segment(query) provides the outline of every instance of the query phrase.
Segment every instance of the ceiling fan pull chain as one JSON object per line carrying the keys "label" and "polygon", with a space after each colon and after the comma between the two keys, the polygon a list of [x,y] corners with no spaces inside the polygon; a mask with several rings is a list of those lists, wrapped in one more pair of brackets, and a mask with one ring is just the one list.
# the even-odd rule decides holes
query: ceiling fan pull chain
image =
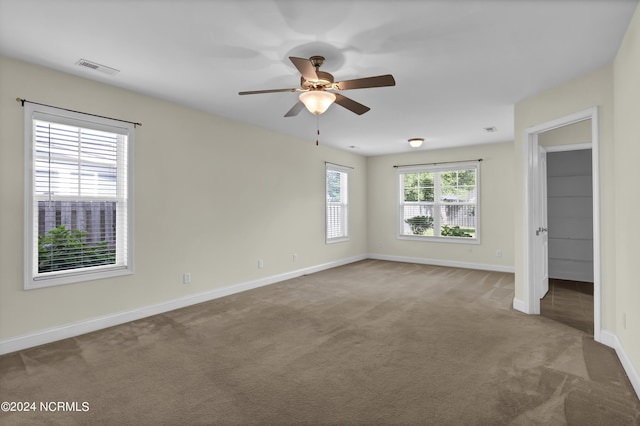
{"label": "ceiling fan pull chain", "polygon": [[316,115],[317,127],[317,131],[316,146],[320,145],[319,144],[319,137],[320,133],[319,126],[319,115]]}

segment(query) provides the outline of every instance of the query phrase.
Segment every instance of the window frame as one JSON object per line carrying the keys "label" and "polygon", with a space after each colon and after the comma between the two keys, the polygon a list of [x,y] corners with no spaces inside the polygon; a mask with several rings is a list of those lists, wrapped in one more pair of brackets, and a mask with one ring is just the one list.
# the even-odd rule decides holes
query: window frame
{"label": "window frame", "polygon": [[[24,209],[24,289],[28,290],[134,274],[134,198],[133,159],[135,132],[135,124],[33,103],[24,103],[25,172]],[[126,136],[126,146],[122,151],[123,158],[117,159],[117,169],[126,172],[126,184],[122,186],[121,198],[126,202],[126,213],[122,224],[124,229],[116,229],[116,243],[123,252],[123,265],[103,265],[39,273],[37,269],[38,265],[38,212],[34,205],[39,201],[35,186],[36,164],[35,148],[36,144],[34,129],[36,120],[114,133]],[[70,196],[67,201],[88,201],[80,196]],[[118,176],[118,181],[124,177]],[[102,201],[102,197],[95,200]]]}
{"label": "window frame", "polygon": [[[442,164],[403,166],[398,166],[396,175],[398,191],[397,220],[397,238],[401,240],[407,240],[449,243],[472,244],[481,244],[481,189],[480,166],[481,160],[476,161],[454,162]],[[476,174],[475,187],[476,194],[475,209],[474,213],[476,220],[475,237],[457,237],[437,235],[412,235],[403,233],[405,224],[404,219],[404,207],[406,203],[404,199],[405,193],[404,180],[403,175],[414,173],[434,173],[434,201],[431,203],[424,202],[422,205],[432,204],[434,209],[438,206],[447,206],[440,199],[440,178],[435,175],[444,172],[450,172],[460,170],[468,170],[474,169]],[[421,205],[419,201],[414,205]]]}
{"label": "window frame", "polygon": [[[350,168],[326,162],[325,167],[325,242],[329,244],[347,241],[350,239],[349,232],[349,182]],[[329,237],[329,208],[332,206],[338,206],[342,208],[341,221],[344,232],[340,236],[334,237]],[[329,189],[329,172],[337,172],[342,174],[345,176],[344,183],[341,177],[341,202],[338,203],[330,201],[328,193]]]}

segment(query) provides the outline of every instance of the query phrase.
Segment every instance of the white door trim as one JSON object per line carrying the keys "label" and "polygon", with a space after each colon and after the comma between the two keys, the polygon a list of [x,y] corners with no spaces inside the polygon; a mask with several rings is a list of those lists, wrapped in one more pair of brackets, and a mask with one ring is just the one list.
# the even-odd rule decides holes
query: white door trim
{"label": "white door trim", "polygon": [[540,299],[536,297],[538,293],[535,284],[535,272],[533,268],[535,264],[535,231],[537,227],[532,207],[536,202],[536,192],[534,186],[535,169],[538,165],[538,134],[561,127],[590,119],[592,124],[592,137],[591,146],[592,152],[593,198],[594,302],[594,339],[600,343],[601,337],[601,298],[600,213],[600,192],[598,107],[594,107],[525,129],[523,143],[523,194],[524,198],[523,261],[523,278],[524,300],[513,307],[529,314],[540,314]]}

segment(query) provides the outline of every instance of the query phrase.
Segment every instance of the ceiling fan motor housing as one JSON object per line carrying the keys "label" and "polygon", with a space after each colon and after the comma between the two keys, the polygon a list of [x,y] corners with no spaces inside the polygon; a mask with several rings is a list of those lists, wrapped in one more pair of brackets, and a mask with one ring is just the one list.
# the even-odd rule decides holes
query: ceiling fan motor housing
{"label": "ceiling fan motor housing", "polygon": [[306,79],[303,77],[301,77],[301,88],[309,90],[321,90],[330,86],[334,83],[334,78],[330,73],[324,72],[319,70],[319,67],[324,63],[325,59],[323,56],[311,56],[309,60],[311,64],[315,69],[316,79]]}
{"label": "ceiling fan motor housing", "polygon": [[301,77],[301,86],[305,89],[312,89],[327,88],[327,86],[333,85],[334,81],[332,74],[326,72],[320,71],[316,71],[317,76],[317,80],[305,80],[304,77]]}

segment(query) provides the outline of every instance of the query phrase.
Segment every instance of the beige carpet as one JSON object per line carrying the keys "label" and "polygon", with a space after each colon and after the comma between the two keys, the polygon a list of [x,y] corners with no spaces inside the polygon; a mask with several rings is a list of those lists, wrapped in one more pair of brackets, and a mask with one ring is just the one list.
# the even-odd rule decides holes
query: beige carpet
{"label": "beige carpet", "polygon": [[526,316],[511,309],[514,276],[510,274],[367,260],[37,348],[0,357],[0,390],[5,401],[59,401],[88,403],[89,411],[65,412],[0,413],[0,424],[166,425],[640,425],[640,405],[613,351],[593,341],[588,334],[543,317]]}

